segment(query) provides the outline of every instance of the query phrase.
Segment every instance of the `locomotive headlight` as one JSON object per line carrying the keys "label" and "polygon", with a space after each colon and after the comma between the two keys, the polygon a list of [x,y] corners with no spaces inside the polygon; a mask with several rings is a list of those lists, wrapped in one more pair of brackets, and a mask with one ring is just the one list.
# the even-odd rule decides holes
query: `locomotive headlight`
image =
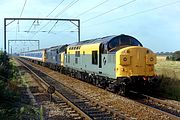
{"label": "locomotive headlight", "polygon": [[146,57],[146,64],[147,64],[151,65],[156,64],[156,55],[152,53],[151,54],[147,54]]}
{"label": "locomotive headlight", "polygon": [[128,55],[120,55],[120,65],[129,65],[130,63],[130,56]]}
{"label": "locomotive headlight", "polygon": [[152,56],[150,59],[151,63],[154,59]]}
{"label": "locomotive headlight", "polygon": [[127,58],[125,57],[124,56],[123,61],[127,61]]}

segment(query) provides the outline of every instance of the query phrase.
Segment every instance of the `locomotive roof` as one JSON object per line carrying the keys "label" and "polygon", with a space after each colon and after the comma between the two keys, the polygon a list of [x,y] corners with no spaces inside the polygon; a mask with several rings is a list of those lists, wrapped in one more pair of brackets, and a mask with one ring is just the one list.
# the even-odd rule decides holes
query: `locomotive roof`
{"label": "locomotive roof", "polygon": [[57,45],[59,46],[55,46],[45,49],[48,50],[53,50],[58,49],[66,45]]}
{"label": "locomotive roof", "polygon": [[[113,36],[108,36],[100,38],[92,39],[79,42],[74,43],[69,45],[69,46],[73,46],[80,45],[89,44],[102,43],[106,43],[115,37],[117,37],[117,35],[111,35]],[[119,34],[119,36],[120,36],[120,35]]]}
{"label": "locomotive roof", "polygon": [[21,53],[35,52],[39,52],[45,50],[53,50],[60,49],[65,46],[67,46],[67,43],[66,45],[62,45],[54,46],[49,48],[45,48],[33,50],[22,52]]}
{"label": "locomotive roof", "polygon": [[65,45],[61,45],[50,47],[52,48],[47,48],[46,50],[47,52],[52,51],[56,51],[63,52],[68,45],[66,43]]}
{"label": "locomotive roof", "polygon": [[39,52],[44,50],[46,49],[35,49],[37,50],[33,50],[21,52],[19,53],[24,53],[35,52]]}
{"label": "locomotive roof", "polygon": [[134,39],[136,39],[131,36],[123,34],[120,35],[116,35],[108,36],[100,38],[92,39],[79,42],[73,43],[68,46],[72,47],[70,46],[75,46],[87,44],[94,44],[99,43],[108,44],[108,42],[110,42],[113,38],[120,37],[129,37]]}

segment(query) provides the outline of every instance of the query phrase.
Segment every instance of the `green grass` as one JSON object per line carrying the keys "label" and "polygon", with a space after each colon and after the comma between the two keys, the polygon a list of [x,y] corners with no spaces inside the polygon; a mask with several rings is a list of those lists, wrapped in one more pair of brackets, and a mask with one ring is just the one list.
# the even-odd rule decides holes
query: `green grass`
{"label": "green grass", "polygon": [[160,80],[161,80],[161,82],[158,92],[164,96],[162,97],[172,98],[170,99],[180,100],[180,62],[176,61],[167,61],[161,57],[159,57],[156,65],[155,68]]}

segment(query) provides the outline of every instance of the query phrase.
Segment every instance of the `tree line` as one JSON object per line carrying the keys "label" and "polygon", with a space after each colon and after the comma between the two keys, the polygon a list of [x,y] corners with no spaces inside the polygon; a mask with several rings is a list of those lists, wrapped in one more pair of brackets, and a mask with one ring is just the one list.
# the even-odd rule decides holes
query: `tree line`
{"label": "tree line", "polygon": [[166,60],[179,61],[180,61],[180,51],[176,51],[170,55],[169,54],[166,58]]}

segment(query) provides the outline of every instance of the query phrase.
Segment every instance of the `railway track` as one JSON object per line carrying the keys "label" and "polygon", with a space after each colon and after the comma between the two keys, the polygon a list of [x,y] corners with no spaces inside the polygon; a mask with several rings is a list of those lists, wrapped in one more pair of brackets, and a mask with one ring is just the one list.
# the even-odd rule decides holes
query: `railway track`
{"label": "railway track", "polygon": [[157,98],[152,97],[147,95],[136,93],[138,92],[131,91],[131,93],[135,95],[135,99],[133,98],[131,99],[135,100],[135,101],[147,106],[154,108],[161,111],[162,112],[175,119],[180,119],[180,106],[168,103],[169,102],[164,102],[164,101]]}
{"label": "railway track", "polygon": [[68,87],[57,81],[51,77],[37,69],[23,60],[22,59],[18,59],[18,60],[39,79],[42,84],[43,87],[45,88],[50,87],[55,89],[55,94],[61,99],[59,100],[55,100],[58,102],[64,104],[64,106],[68,108],[68,113],[75,117],[73,118],[75,119],[79,119],[92,120],[90,119],[97,120],[103,120],[101,119],[110,120],[118,120],[122,119],[125,120],[130,120],[131,118],[124,115],[119,111],[112,109],[114,108],[109,108],[109,107],[95,102],[84,96],[78,93],[69,87]]}
{"label": "railway track", "polygon": [[153,106],[151,107],[156,108],[163,111],[173,115],[177,117],[179,117],[180,120],[180,107],[176,105],[171,104],[167,102],[165,102],[159,99],[146,95],[141,95],[146,99],[144,99],[141,101],[140,102],[149,106]]}
{"label": "railway track", "polygon": [[[158,111],[159,113],[159,111],[169,116],[174,119],[180,119],[180,111],[179,106],[171,104],[167,102],[165,102],[159,99],[151,97],[151,96],[140,94],[139,93],[137,98],[137,95],[135,99],[134,98],[130,98],[132,99],[139,103],[140,103],[145,106],[150,107],[154,109],[154,111]],[[108,107],[103,105],[100,106],[104,106],[102,108],[108,109]],[[97,103],[91,101],[91,104],[92,102],[95,106]],[[120,115],[121,117],[119,118],[124,118],[122,117],[126,118],[126,117]],[[112,111],[117,111],[115,110],[109,110]],[[85,97],[89,99],[91,98]],[[116,115],[118,114],[113,114]],[[81,93],[80,91],[79,93]],[[134,91],[133,93],[135,93]]]}

